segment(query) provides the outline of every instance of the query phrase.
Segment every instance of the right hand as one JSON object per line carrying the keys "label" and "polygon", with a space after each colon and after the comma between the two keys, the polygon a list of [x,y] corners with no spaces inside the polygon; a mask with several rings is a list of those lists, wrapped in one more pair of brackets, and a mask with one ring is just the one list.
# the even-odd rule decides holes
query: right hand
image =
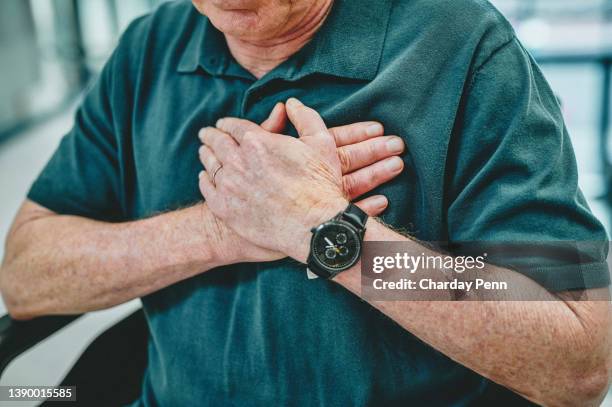
{"label": "right hand", "polygon": [[[403,161],[397,156],[403,153],[405,147],[402,138],[395,136],[384,136],[384,128],[379,122],[362,122],[328,129],[336,141],[338,157],[342,168],[344,193],[349,199],[353,200],[398,176],[403,171]],[[224,224],[221,220],[217,219],[218,231],[223,242],[227,243],[227,255],[233,259],[232,263],[273,261],[286,257],[281,253],[274,252],[256,245],[241,237]],[[272,133],[282,133],[287,123],[287,115],[284,103],[278,103],[274,108],[268,118],[260,126],[265,130]],[[378,216],[388,207],[388,199],[382,195],[375,195],[354,203],[371,216]]]}

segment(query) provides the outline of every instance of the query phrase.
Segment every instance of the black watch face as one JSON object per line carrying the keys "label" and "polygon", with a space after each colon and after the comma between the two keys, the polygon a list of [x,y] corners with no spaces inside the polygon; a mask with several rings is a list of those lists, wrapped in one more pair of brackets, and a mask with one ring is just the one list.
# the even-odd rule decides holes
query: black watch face
{"label": "black watch face", "polygon": [[360,239],[354,228],[345,222],[341,221],[331,221],[318,228],[314,233],[312,244],[312,255],[315,260],[321,267],[333,270],[344,270],[350,267],[356,263],[359,257],[361,249],[361,244]]}

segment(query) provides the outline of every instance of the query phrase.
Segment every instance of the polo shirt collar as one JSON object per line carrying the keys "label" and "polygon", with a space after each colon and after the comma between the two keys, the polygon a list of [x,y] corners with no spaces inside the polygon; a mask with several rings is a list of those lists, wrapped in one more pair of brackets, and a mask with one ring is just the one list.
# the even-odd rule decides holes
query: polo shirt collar
{"label": "polo shirt collar", "polygon": [[178,68],[178,72],[185,73],[192,73],[201,68],[210,74],[215,76],[224,74],[228,64],[228,59],[232,58],[222,33],[218,31],[206,17],[201,15],[193,8],[192,13],[197,14],[195,26],[193,28],[188,42],[179,61]]}
{"label": "polo shirt collar", "polygon": [[384,44],[391,7],[391,0],[335,0],[333,7],[323,26],[308,45],[300,53],[296,54],[297,62],[301,68],[297,72],[300,77],[312,73],[320,73],[353,79],[370,80],[374,78],[378,70]]}
{"label": "polo shirt collar", "polygon": [[[293,80],[315,73],[319,73],[359,80],[370,80],[374,78],[378,70],[386,34],[391,7],[391,0],[335,0],[330,14],[315,37],[301,50],[282,65],[288,68],[287,73]],[[212,75],[250,76],[246,71],[235,67],[224,37],[210,22],[206,17],[199,18],[185,49],[179,61],[178,71],[186,73],[193,72],[200,68]]]}

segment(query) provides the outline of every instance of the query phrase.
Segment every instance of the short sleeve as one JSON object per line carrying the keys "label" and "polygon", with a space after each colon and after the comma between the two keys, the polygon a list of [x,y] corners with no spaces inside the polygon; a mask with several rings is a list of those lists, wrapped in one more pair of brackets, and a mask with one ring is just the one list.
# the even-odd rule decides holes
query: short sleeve
{"label": "short sleeve", "polygon": [[[125,126],[119,123],[129,116],[126,112],[129,95],[129,36],[126,32],[97,79],[86,93],[77,111],[73,128],[64,136],[55,152],[31,187],[28,195],[29,199],[57,213],[81,216],[99,220],[112,221],[123,220],[125,212],[123,198],[121,167],[121,149]],[[134,22],[127,31],[133,31]]]}
{"label": "short sleeve", "polygon": [[536,64],[517,39],[513,38],[493,52],[475,72],[464,95],[458,122],[449,148],[447,213],[449,238],[454,242],[496,242],[507,245],[492,262],[511,267],[553,291],[609,286],[610,277],[606,261],[608,246],[605,230],[590,210],[579,188],[576,160],[557,100]]}

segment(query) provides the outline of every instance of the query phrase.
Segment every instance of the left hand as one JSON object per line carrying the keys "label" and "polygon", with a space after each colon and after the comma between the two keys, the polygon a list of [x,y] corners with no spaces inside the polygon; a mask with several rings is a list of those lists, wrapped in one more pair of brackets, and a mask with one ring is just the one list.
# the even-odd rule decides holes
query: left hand
{"label": "left hand", "polygon": [[217,124],[218,129],[210,129],[202,156],[205,168],[220,168],[215,177],[215,186],[211,181],[212,174],[200,173],[200,189],[212,212],[242,237],[262,247],[281,252],[305,264],[309,250],[311,228],[328,220],[347,207],[349,201],[343,194],[341,165],[336,152],[336,144],[318,113],[295,99],[287,101],[287,114],[300,135],[299,139],[267,132],[256,126],[235,125],[243,121],[236,119],[222,119]]}

